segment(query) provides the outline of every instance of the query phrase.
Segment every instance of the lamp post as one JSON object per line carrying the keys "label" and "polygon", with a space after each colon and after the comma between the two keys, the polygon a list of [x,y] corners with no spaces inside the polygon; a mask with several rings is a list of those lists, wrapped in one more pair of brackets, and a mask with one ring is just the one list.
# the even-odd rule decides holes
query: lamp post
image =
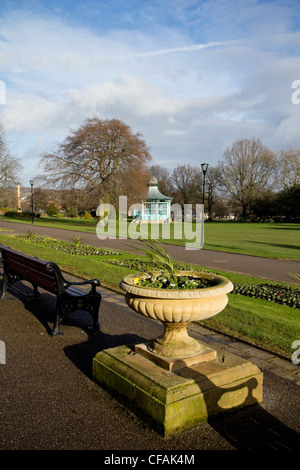
{"label": "lamp post", "polygon": [[202,197],[203,201],[203,206],[204,206],[205,190],[205,178],[206,174],[209,164],[207,163],[202,163],[201,166],[203,174],[203,193]]}
{"label": "lamp post", "polygon": [[21,210],[20,195],[20,185],[18,182],[17,189],[17,197],[18,201],[17,212],[22,212]]}
{"label": "lamp post", "polygon": [[33,188],[34,180],[30,180],[31,190],[31,200],[32,216],[32,225],[33,223],[34,216],[33,209]]}

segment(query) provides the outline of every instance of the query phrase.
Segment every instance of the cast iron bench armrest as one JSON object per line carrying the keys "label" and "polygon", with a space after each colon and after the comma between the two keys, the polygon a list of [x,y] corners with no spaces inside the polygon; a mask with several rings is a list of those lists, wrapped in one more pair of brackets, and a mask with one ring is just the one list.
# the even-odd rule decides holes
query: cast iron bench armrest
{"label": "cast iron bench armrest", "polygon": [[64,280],[64,285],[66,289],[67,289],[72,286],[82,286],[90,284],[91,286],[91,293],[96,293],[96,287],[99,287],[101,284],[99,280],[97,279],[90,279],[92,280],[80,281],[70,281]]}

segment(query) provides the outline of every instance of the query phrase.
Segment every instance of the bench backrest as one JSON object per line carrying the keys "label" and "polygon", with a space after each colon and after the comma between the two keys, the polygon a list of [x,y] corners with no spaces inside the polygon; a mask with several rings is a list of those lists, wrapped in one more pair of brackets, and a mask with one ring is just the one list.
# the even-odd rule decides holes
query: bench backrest
{"label": "bench backrest", "polygon": [[11,273],[18,275],[22,280],[26,280],[52,293],[57,294],[59,289],[58,277],[59,267],[54,263],[50,263],[24,254],[7,247],[0,246],[4,265],[4,269]]}

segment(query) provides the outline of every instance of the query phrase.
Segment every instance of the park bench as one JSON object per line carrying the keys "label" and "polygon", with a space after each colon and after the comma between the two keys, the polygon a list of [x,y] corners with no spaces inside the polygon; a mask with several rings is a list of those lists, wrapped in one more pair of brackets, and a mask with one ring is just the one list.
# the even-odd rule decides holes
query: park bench
{"label": "park bench", "polygon": [[[75,282],[71,282],[65,279],[59,267],[56,263],[43,261],[36,257],[32,257],[14,250],[0,244],[0,249],[2,257],[3,269],[3,277],[1,298],[5,298],[6,292],[9,286],[17,281],[28,281],[32,286],[34,290],[34,297],[40,296],[38,286],[56,296],[56,312],[55,321],[51,335],[56,336],[62,334],[59,330],[60,323],[68,314],[77,310],[83,310],[88,312],[92,315],[93,321],[92,330],[99,331],[98,315],[101,299],[101,295],[95,288],[100,285],[100,281],[97,279]],[[91,288],[88,292],[78,288],[91,284]]]}

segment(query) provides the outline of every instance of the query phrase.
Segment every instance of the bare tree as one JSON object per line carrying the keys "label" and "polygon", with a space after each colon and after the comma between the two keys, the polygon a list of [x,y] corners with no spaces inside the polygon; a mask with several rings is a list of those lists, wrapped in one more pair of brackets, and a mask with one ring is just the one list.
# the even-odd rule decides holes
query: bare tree
{"label": "bare tree", "polygon": [[[135,180],[135,173],[139,173],[141,169],[146,167],[151,158],[149,150],[140,133],[134,134],[129,126],[118,119],[102,120],[97,117],[88,119],[76,130],[72,131],[53,153],[48,153],[42,156],[40,164],[45,170],[45,180],[49,185],[67,188],[82,188],[91,193],[91,197],[95,197],[96,192],[98,201],[106,196],[111,178],[116,174],[130,176],[133,185]],[[138,185],[134,185],[138,190]]]}
{"label": "bare tree", "polygon": [[300,183],[300,150],[290,148],[287,150],[283,150],[279,153],[278,158],[278,172],[277,174],[279,186],[284,189],[288,188],[295,187]]}
{"label": "bare tree", "polygon": [[22,167],[21,161],[16,157],[11,154],[9,150],[5,140],[3,128],[0,123],[0,190],[1,190],[11,185],[16,185],[18,182],[18,177],[20,177],[20,171]]}
{"label": "bare tree", "polygon": [[172,183],[170,173],[168,169],[159,165],[153,165],[151,168],[151,174],[157,179],[160,192],[165,195],[170,196],[174,193],[174,186]]}
{"label": "bare tree", "polygon": [[251,139],[243,139],[235,141],[231,148],[227,148],[224,153],[224,159],[219,163],[219,167],[221,174],[221,184],[228,194],[241,205],[242,211],[242,216],[245,217],[248,211],[250,211],[255,200],[260,194],[262,190],[271,182],[271,178],[274,173],[276,166],[276,156],[269,150],[259,140]]}
{"label": "bare tree", "polygon": [[190,165],[178,165],[174,170],[172,174],[172,182],[174,186],[175,190],[175,194],[177,201],[181,204],[189,204],[197,203],[201,200],[202,180],[202,173],[200,167],[193,167]]}

